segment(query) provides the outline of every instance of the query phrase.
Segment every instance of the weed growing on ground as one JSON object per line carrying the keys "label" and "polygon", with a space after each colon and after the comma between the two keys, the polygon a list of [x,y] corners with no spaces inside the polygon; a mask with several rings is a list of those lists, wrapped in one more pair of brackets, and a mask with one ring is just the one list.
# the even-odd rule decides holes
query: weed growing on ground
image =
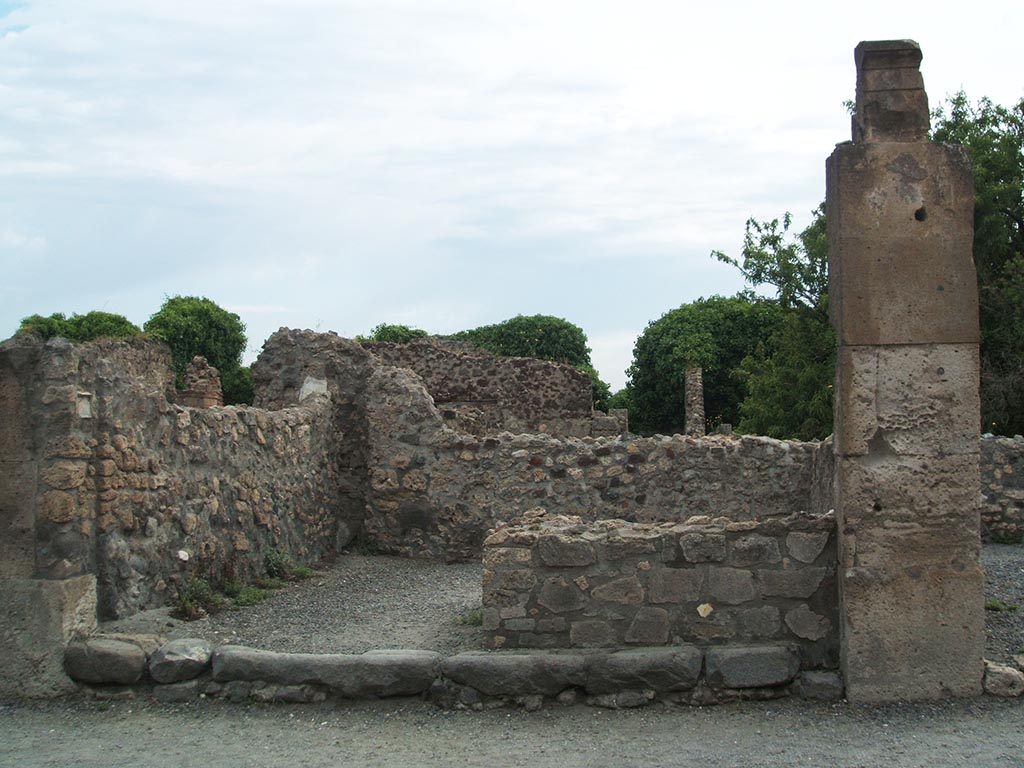
{"label": "weed growing on ground", "polygon": [[1017,610],[1019,606],[1016,604],[1005,604],[997,598],[991,598],[986,600],[984,606],[985,610],[997,612],[1005,612]]}
{"label": "weed growing on ground", "polygon": [[315,571],[311,568],[307,566],[296,566],[293,571],[292,577],[297,580],[305,580],[310,578],[314,575]]}
{"label": "weed growing on ground", "polygon": [[250,586],[242,587],[234,601],[235,605],[240,606],[249,606],[254,605],[265,600],[271,596],[271,592],[256,586]]}
{"label": "weed growing on ground", "polygon": [[276,590],[284,588],[286,585],[285,581],[281,578],[269,576],[258,578],[255,583],[256,587],[266,590]]}
{"label": "weed growing on ground", "polygon": [[289,554],[279,550],[270,550],[266,555],[264,561],[264,565],[267,576],[277,579],[286,580],[291,577],[295,569],[295,563]]}
{"label": "weed growing on ground", "polygon": [[224,595],[230,598],[236,598],[245,585],[243,582],[236,580],[227,580],[222,584],[221,589]]}
{"label": "weed growing on ground", "polygon": [[200,618],[221,607],[221,602],[214,593],[208,582],[204,579],[193,577],[189,577],[183,585],[179,585],[177,597],[173,606],[172,615],[190,621]]}
{"label": "weed growing on ground", "polygon": [[473,609],[454,616],[454,622],[459,625],[477,627],[482,626],[483,620],[483,609]]}

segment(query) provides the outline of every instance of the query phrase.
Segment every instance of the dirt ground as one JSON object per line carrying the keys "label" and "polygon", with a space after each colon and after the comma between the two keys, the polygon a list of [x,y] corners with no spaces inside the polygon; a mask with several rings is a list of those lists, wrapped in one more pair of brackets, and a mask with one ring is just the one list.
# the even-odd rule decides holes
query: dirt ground
{"label": "dirt ground", "polygon": [[533,766],[543,768],[622,766],[697,766],[701,768],[791,766],[842,768],[970,766],[974,768],[1021,768],[1024,764],[1024,704],[1019,700],[982,699],[935,704],[875,707],[783,701],[732,704],[706,708],[649,707],[644,709],[611,711],[582,707],[549,707],[535,713],[505,709],[481,712],[445,711],[419,700],[307,705],[236,705],[209,701],[166,707],[140,701],[59,703],[0,707],[0,765],[33,768],[45,766],[112,767],[129,766],[219,768],[301,766]]}

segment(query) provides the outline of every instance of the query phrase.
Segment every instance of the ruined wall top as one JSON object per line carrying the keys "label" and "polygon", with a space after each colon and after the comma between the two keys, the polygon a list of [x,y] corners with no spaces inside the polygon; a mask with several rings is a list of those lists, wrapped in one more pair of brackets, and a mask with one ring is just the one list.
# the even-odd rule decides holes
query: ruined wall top
{"label": "ruined wall top", "polygon": [[912,40],[863,41],[854,49],[857,73],[856,108],[852,123],[852,137],[854,142],[917,142],[926,140],[930,125],[928,101],[919,67],[922,60],[922,53],[918,44]]}

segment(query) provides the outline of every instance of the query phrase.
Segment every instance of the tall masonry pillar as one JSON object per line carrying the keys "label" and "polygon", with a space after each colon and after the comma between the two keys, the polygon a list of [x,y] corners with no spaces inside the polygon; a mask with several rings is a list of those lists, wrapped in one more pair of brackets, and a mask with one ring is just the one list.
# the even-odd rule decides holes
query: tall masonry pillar
{"label": "tall masonry pillar", "polygon": [[835,396],[835,507],[839,526],[841,662],[849,700],[860,702],[980,695],[983,675],[983,579],[979,564],[979,338],[977,288],[973,258],[973,184],[969,160],[962,147],[928,142],[929,112],[919,66],[923,55],[915,41],[862,42],[856,47],[857,87],[852,142],[840,143],[827,161],[827,202],[831,313],[839,344]]}

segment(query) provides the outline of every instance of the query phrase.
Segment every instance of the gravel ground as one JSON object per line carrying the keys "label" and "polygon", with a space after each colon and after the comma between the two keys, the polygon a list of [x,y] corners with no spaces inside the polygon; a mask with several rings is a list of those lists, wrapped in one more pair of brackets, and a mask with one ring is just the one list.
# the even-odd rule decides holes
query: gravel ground
{"label": "gravel ground", "polygon": [[[290,585],[262,604],[241,609],[225,611],[199,621],[181,622],[170,618],[167,610],[145,612],[126,620],[105,624],[103,631],[153,632],[171,637],[203,637],[217,643],[231,643],[284,652],[357,653],[376,648],[416,648],[450,654],[484,647],[480,629],[459,623],[457,619],[480,607],[480,566],[476,564],[449,565],[394,557],[346,554],[308,581]],[[1024,546],[990,544],[983,547],[982,560],[986,575],[986,600],[996,600],[1008,610],[986,610],[986,659],[1008,663],[1012,655],[1024,653]]]}
{"label": "gravel ground", "polygon": [[1020,700],[978,699],[927,704],[878,707],[814,704],[799,701],[745,702],[706,708],[654,706],[639,710],[610,711],[583,707],[548,707],[533,713],[509,709],[474,712],[444,711],[420,701],[347,702],[317,705],[237,705],[208,701],[187,705],[156,705],[142,701],[53,703],[0,707],[0,765],[30,768],[75,766],[79,768],[118,768],[123,766],[219,768],[301,766],[432,766],[564,768],[618,766],[698,766],[702,768],[800,766],[839,768],[946,768],[1020,768],[1024,763],[1024,705]]}

